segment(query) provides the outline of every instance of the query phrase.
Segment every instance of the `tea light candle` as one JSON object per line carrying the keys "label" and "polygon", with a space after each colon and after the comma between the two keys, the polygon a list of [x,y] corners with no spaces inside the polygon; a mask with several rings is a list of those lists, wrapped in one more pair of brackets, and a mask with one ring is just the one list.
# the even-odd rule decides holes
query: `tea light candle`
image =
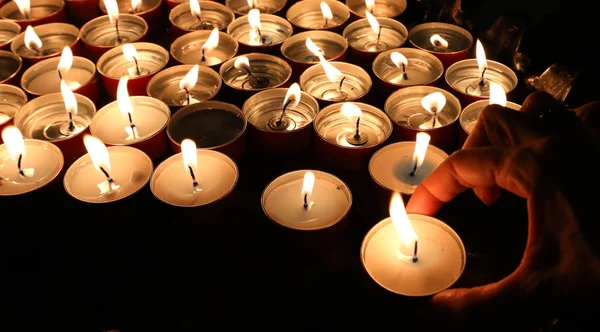
{"label": "tea light candle", "polygon": [[29,139],[24,140],[19,130],[16,127],[10,126],[2,129],[2,139],[5,143],[0,146],[0,196],[13,196],[25,194],[39,189],[49,184],[58,176],[62,169],[64,164],[63,156],[59,148],[53,144],[45,141]]}
{"label": "tea light candle", "polygon": [[148,182],[153,170],[152,160],[143,152],[135,148],[127,146],[111,146],[107,148],[100,140],[87,134],[84,138],[84,143],[88,153],[75,161],[69,168],[65,174],[64,181],[64,186],[67,193],[77,200],[88,203],[111,203],[127,198],[142,189]]}
{"label": "tea light candle", "polygon": [[321,104],[328,104],[341,101],[356,101],[362,98],[370,91],[372,84],[370,76],[365,70],[358,66],[343,62],[329,62],[320,56],[320,64],[316,64],[310,67],[300,76],[299,83],[302,90],[308,93],[318,100]]}
{"label": "tea light candle", "polygon": [[422,50],[411,48],[398,48],[383,52],[377,56],[373,63],[373,72],[378,79],[379,87],[383,88],[386,92],[392,92],[403,87],[419,85],[435,85],[438,80],[443,74],[444,68],[440,60],[436,57]]}
{"label": "tea light candle", "polygon": [[128,44],[120,45],[108,51],[101,56],[97,63],[97,69],[101,76],[106,92],[113,98],[117,98],[117,89],[119,81],[122,76],[129,76],[129,83],[128,89],[130,95],[137,96],[141,96],[146,95],[147,86],[152,77],[166,66],[169,60],[169,54],[165,49],[158,45],[151,43],[140,42]]}
{"label": "tea light candle", "polygon": [[117,100],[108,104],[99,110],[92,120],[90,127],[90,133],[108,145],[129,145],[144,151],[152,160],[160,157],[165,151],[167,147],[167,139],[165,130],[170,117],[170,110],[164,102],[148,96],[142,96],[130,97],[128,93],[128,78],[125,76],[120,79],[118,87]]}
{"label": "tea light candle", "polygon": [[261,151],[279,153],[293,153],[309,148],[312,142],[313,131],[310,125],[315,117],[319,110],[318,102],[311,96],[300,90],[299,84],[295,83],[288,89],[281,88],[269,89],[256,93],[245,102],[242,108],[251,127],[252,137]]}
{"label": "tea light candle", "polygon": [[396,193],[392,198],[390,205],[390,217],[383,220],[374,226],[366,235],[361,246],[361,259],[364,267],[372,279],[384,288],[394,293],[407,296],[427,296],[435,294],[452,286],[461,276],[466,263],[466,252],[463,244],[458,234],[443,222],[435,218],[423,215],[413,214],[407,214],[400,195]]}
{"label": "tea light candle", "polygon": [[227,33],[237,40],[244,53],[255,52],[261,52],[266,53],[279,52],[280,45],[293,34],[293,27],[288,21],[278,16],[270,14],[263,14],[257,9],[251,9],[247,15],[238,18],[231,23],[227,29]]}
{"label": "tea light candle", "polygon": [[402,46],[406,41],[408,34],[408,30],[402,23],[390,18],[375,17],[370,12],[366,12],[366,18],[358,20],[350,24],[344,29],[343,36],[347,40],[351,50],[362,60],[367,59],[374,59],[376,55],[384,51]]}
{"label": "tea light candle", "polygon": [[210,68],[197,65],[178,65],[166,69],[160,72],[151,79],[148,85],[147,90],[148,95],[164,102],[174,111],[178,110],[180,107],[200,102],[213,98],[217,94],[221,87],[222,81],[220,76],[217,72]]}
{"label": "tea light candle", "polygon": [[248,91],[255,92],[270,88],[278,87],[286,83],[291,76],[292,71],[289,64],[280,58],[271,55],[258,53],[250,53],[232,58],[222,65],[220,69],[220,75],[227,86],[236,91]]}
{"label": "tea light candle", "polygon": [[43,24],[59,22],[66,22],[65,4],[63,0],[23,0],[21,1],[7,1],[0,9],[0,18],[8,20],[12,20],[18,24],[24,29],[29,25],[33,26]]}
{"label": "tea light candle", "polygon": [[282,226],[293,229],[305,231],[310,231],[323,229],[333,226],[345,218],[350,210],[352,203],[351,191],[345,183],[333,175],[318,170],[299,170],[282,175],[271,182],[265,189],[261,198],[262,209],[268,218]]}
{"label": "tea light candle", "polygon": [[254,9],[258,9],[261,13],[270,14],[275,14],[281,11],[287,4],[287,0],[225,0],[225,5],[229,8],[238,16],[242,16],[248,14],[250,10]]}
{"label": "tea light candle", "polygon": [[99,2],[99,7],[101,12],[110,16],[115,15],[115,13],[131,14],[143,18],[148,24],[149,31],[153,31],[161,25],[161,14],[162,0],[103,0]]}
{"label": "tea light candle", "polygon": [[350,17],[350,12],[347,6],[340,1],[330,0],[306,0],[294,4],[287,10],[286,17],[289,22],[294,26],[295,30],[303,31],[304,30],[327,30],[341,32],[343,27],[347,22]]}
{"label": "tea light candle", "polygon": [[212,30],[215,28],[218,30],[225,30],[235,18],[234,13],[227,7],[219,3],[211,1],[205,1],[191,0],[171,10],[169,17],[171,24],[171,36],[178,37],[188,32],[199,30]]}
{"label": "tea light candle", "polygon": [[124,14],[114,13],[111,15],[100,16],[89,21],[82,26],[81,31],[81,38],[87,57],[96,60],[109,50],[124,43],[133,43],[143,41],[148,32],[148,24],[143,18],[130,14]]}
{"label": "tea light candle", "polygon": [[21,70],[22,66],[22,61],[21,57],[14,53],[2,50],[0,50],[0,84],[9,84],[18,85],[18,75]]}
{"label": "tea light candle", "polygon": [[[24,91],[19,88],[12,85],[0,84],[0,133],[2,129],[12,124],[13,117],[20,108],[26,103],[28,98]],[[4,142],[0,137],[0,143]]]}
{"label": "tea light candle", "polygon": [[429,22],[417,25],[412,28],[409,33],[408,38],[411,44],[415,47],[430,53],[440,59],[446,69],[457,61],[466,59],[469,55],[473,42],[473,38],[470,32],[459,26],[447,23],[439,22]]}
{"label": "tea light candle", "polygon": [[294,72],[299,73],[303,72],[311,66],[320,62],[319,56],[315,54],[321,54],[325,60],[332,61],[344,61],[348,45],[346,39],[336,33],[328,31],[306,31],[294,35],[286,40],[281,47],[281,52],[286,59],[291,63]]}
{"label": "tea light candle", "polygon": [[424,132],[419,132],[416,136],[416,142],[400,142],[391,144],[384,147],[373,154],[369,163],[369,172],[374,182],[379,186],[387,191],[396,192],[406,195],[412,195],[417,186],[436,168],[448,157],[447,153],[432,145],[429,145],[430,135]]}
{"label": "tea light candle", "polygon": [[65,46],[69,46],[76,55],[79,48],[78,44],[79,38],[79,29],[73,25],[64,23],[50,23],[33,27],[27,26],[26,30],[18,35],[11,44],[11,51],[18,55],[24,60],[32,64],[51,57],[60,56],[62,51]]}
{"label": "tea light candle", "polygon": [[192,207],[205,206],[222,199],[232,192],[237,182],[239,175],[237,166],[233,160],[220,152],[202,149],[197,149],[193,140],[185,139],[182,143],[182,152],[167,159],[156,168],[151,180],[151,189],[156,198],[167,204],[180,207]]}
{"label": "tea light candle", "polygon": [[60,85],[61,80],[65,82],[70,89],[89,98],[95,103],[98,96],[98,87],[96,79],[96,68],[94,63],[86,58],[82,57],[74,57],[70,48],[67,45],[63,50],[60,58],[56,57],[44,60],[35,64],[27,69],[24,73],[21,79],[21,85],[24,90],[34,96],[38,96],[53,93],[61,92]]}
{"label": "tea light candle", "polygon": [[368,12],[377,17],[390,18],[394,18],[400,16],[407,8],[407,0],[346,0],[345,3],[355,18],[363,18],[366,16],[365,12]]}
{"label": "tea light candle", "polygon": [[446,82],[451,89],[457,93],[463,105],[467,105],[474,101],[489,98],[490,88],[489,89],[490,81],[499,84],[508,95],[516,88],[518,81],[516,74],[508,67],[498,62],[487,60],[485,56],[485,52],[479,39],[476,44],[476,59],[468,59],[457,62],[448,68],[445,75]]}
{"label": "tea light candle", "polygon": [[177,39],[171,44],[170,53],[174,60],[181,64],[208,66],[210,67],[217,68],[224,62],[234,57],[238,51],[238,42],[226,33],[219,31],[215,33],[212,31],[208,31],[204,30],[191,32],[185,34]]}
{"label": "tea light candle", "polygon": [[10,50],[10,45],[13,40],[21,31],[21,26],[13,21],[5,20],[0,20],[0,49],[5,50]]}

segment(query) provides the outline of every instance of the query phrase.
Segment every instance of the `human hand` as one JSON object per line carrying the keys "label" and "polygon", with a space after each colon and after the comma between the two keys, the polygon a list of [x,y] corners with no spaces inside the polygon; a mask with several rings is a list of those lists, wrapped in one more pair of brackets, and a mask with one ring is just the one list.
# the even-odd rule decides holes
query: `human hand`
{"label": "human hand", "polygon": [[600,186],[598,145],[590,136],[596,129],[592,114],[600,114],[599,103],[586,105],[575,111],[578,115],[587,114],[583,121],[575,118],[559,132],[554,132],[541,121],[539,116],[554,100],[545,93],[534,93],[525,102],[520,112],[493,105],[486,108],[480,115],[478,123],[462,149],[452,155],[426,178],[415,191],[407,205],[408,213],[435,215],[444,204],[470,187],[485,204],[493,204],[503,189],[527,199],[529,222],[528,239],[523,258],[518,268],[506,278],[494,283],[467,289],[450,289],[436,295],[431,299],[435,309],[467,327],[485,322],[487,329],[501,322],[532,318],[550,318],[544,316],[574,316],[597,311],[600,299],[600,259],[593,246],[597,245],[591,237],[598,239],[598,218],[594,215],[597,196],[588,193]]}

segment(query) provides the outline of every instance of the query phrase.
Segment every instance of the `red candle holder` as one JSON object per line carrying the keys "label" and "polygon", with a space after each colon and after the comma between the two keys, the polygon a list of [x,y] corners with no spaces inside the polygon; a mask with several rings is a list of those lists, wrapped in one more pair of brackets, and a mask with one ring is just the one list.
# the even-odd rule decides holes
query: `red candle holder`
{"label": "red candle holder", "polygon": [[[477,122],[479,115],[484,108],[489,105],[489,100],[480,100],[472,103],[465,107],[461,113],[459,118],[459,122],[462,129],[459,136],[460,140],[459,142],[461,146],[464,144],[469,134],[471,133]],[[518,111],[521,109],[521,105],[511,102],[507,102],[505,107]]]}
{"label": "red candle holder", "polygon": [[0,50],[10,50],[10,43],[14,40],[16,36],[20,34],[22,29],[20,25],[12,21],[6,20],[0,20]]}
{"label": "red candle holder", "polygon": [[[438,22],[429,22],[415,26],[410,30],[408,38],[410,43],[415,47],[430,53],[439,58],[446,69],[456,62],[468,58],[473,44],[473,38],[470,32],[465,29],[453,24]],[[435,34],[439,38],[433,37]]]}
{"label": "red candle holder", "polygon": [[210,1],[199,1],[200,10],[200,14],[199,18],[191,12],[189,1],[171,10],[169,15],[169,19],[171,23],[171,36],[174,38],[180,37],[186,33],[198,30],[211,30],[215,28],[224,32],[235,18],[234,13],[226,6],[216,2]]}
{"label": "red candle holder", "polygon": [[[307,0],[296,2],[287,10],[286,15],[287,20],[293,25],[295,31],[299,32],[312,30],[331,31],[338,33],[342,33],[350,17],[350,12],[347,6],[340,1],[332,0]],[[328,7],[331,13],[331,18],[326,18],[320,3],[325,3]]]}
{"label": "red candle holder", "polygon": [[15,1],[6,2],[0,9],[0,18],[10,20],[12,20],[21,26],[24,31],[28,25],[33,26],[52,23],[66,22],[66,17],[65,4],[63,0],[31,0],[29,14],[25,15],[21,12]]}
{"label": "red candle holder", "polygon": [[119,14],[119,34],[121,41],[118,40],[116,30],[114,25],[110,23],[110,18],[106,15],[98,17],[86,23],[81,29],[81,38],[86,56],[95,62],[105,53],[115,47],[124,43],[142,42],[146,38],[148,31],[148,24],[144,19],[138,16],[126,14]]}
{"label": "red candle holder", "polygon": [[365,0],[346,0],[345,3],[351,13],[351,21],[353,21],[366,17],[365,11],[369,10],[375,17],[392,18],[397,18],[407,9],[407,0],[375,0],[372,8],[368,8]]}
{"label": "red candle holder", "polygon": [[34,31],[41,40],[42,45],[39,49],[39,53],[28,48],[25,43],[25,32],[20,33],[11,44],[11,51],[20,56],[25,64],[29,66],[49,58],[60,56],[64,47],[69,46],[75,56],[80,54],[79,36],[80,32],[76,26],[64,23],[49,23],[33,27]]}
{"label": "red candle holder", "polygon": [[207,66],[219,71],[221,64],[235,56],[238,52],[238,42],[226,33],[219,31],[219,40],[216,47],[205,54],[204,61],[201,52],[202,48],[209,38],[211,31],[195,31],[186,34],[178,38],[171,44],[170,53],[175,62],[181,64],[185,64]]}
{"label": "red candle holder", "polygon": [[266,0],[252,1],[253,5],[254,6],[250,6],[248,0],[225,0],[225,5],[233,11],[236,15],[238,17],[245,15],[252,9],[258,9],[261,13],[270,14],[277,14],[281,12],[285,7],[287,3],[287,0]]}
{"label": "red candle holder", "polygon": [[359,65],[373,63],[374,59],[382,52],[387,50],[401,47],[408,38],[408,29],[400,22],[390,18],[380,17],[375,17],[380,27],[379,34],[375,33],[367,18],[357,20],[349,24],[343,31],[343,36],[348,42],[352,57],[352,62]]}
{"label": "red candle holder", "polygon": [[69,22],[74,23],[78,26],[81,26],[97,17],[101,15],[101,13],[98,4],[99,1],[102,2],[102,0],[64,0],[65,2],[66,9]]}
{"label": "red candle holder", "polygon": [[[27,96],[23,90],[15,86],[6,84],[0,84],[0,134],[4,128],[13,124],[13,120],[14,116],[21,107],[26,104],[28,99]],[[4,141],[0,135],[0,145]]]}
{"label": "red candle holder", "polygon": [[97,69],[101,76],[104,88],[108,95],[115,99],[117,96],[117,89],[119,81],[122,76],[129,76],[128,91],[130,96],[142,96],[146,95],[147,86],[152,77],[166,66],[169,61],[169,54],[165,49],[158,45],[150,43],[139,42],[130,44],[134,46],[138,54],[135,62],[128,61],[123,52],[123,45],[118,46],[108,51],[101,56],[97,63]]}
{"label": "red candle holder", "polygon": [[19,86],[20,74],[22,67],[23,63],[21,57],[14,53],[6,51],[0,50],[0,84],[9,84]]}
{"label": "red candle holder", "polygon": [[[162,20],[161,16],[162,0],[143,0],[138,10],[133,10],[131,0],[116,0],[121,18],[121,14],[131,14],[143,18],[147,23],[150,33],[155,32],[158,28],[162,26],[161,22]],[[107,13],[106,7],[103,1],[99,1],[99,7],[102,14],[106,15]]]}
{"label": "red candle holder", "polygon": [[260,30],[260,35],[253,33],[254,31],[249,22],[249,16],[245,15],[237,18],[227,27],[227,33],[237,41],[240,49],[239,53],[263,53],[275,55],[281,55],[280,50],[281,44],[293,34],[293,26],[285,19],[275,15],[260,13],[260,23],[262,27]]}

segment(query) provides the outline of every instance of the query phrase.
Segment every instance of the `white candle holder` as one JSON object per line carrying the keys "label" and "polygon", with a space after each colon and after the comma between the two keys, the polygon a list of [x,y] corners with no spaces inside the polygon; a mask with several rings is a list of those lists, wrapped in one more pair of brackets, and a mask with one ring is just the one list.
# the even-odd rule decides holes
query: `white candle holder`
{"label": "white candle holder", "polygon": [[[372,14],[376,17],[394,18],[399,16],[406,10],[407,6],[407,0],[375,0],[375,3],[372,9]],[[365,0],[346,0],[345,3],[355,18],[362,18],[366,17],[365,12],[367,9]]]}
{"label": "white candle holder", "polygon": [[30,3],[30,12],[29,17],[24,16],[21,12],[16,2],[12,1],[7,1],[0,9],[0,18],[14,21],[24,29],[29,25],[33,26],[50,23],[61,22],[66,22],[65,4],[63,0],[32,0]]}
{"label": "white candle holder", "polygon": [[216,27],[218,30],[225,31],[229,25],[235,19],[235,15],[229,8],[222,4],[212,1],[198,1],[201,9],[200,20],[195,16],[191,14],[189,2],[182,3],[171,10],[169,15],[169,19],[171,23],[171,33],[173,37],[178,37],[188,32],[199,30],[211,30]]}
{"label": "white candle holder", "polygon": [[224,154],[213,150],[197,149],[197,167],[195,175],[200,190],[194,193],[193,181],[188,170],[184,165],[183,155],[179,153],[167,159],[158,165],[152,176],[150,183],[151,191],[157,199],[167,204],[178,207],[203,207],[214,204],[228,196],[236,186],[239,175],[237,166],[233,160]]}
{"label": "white candle holder", "polygon": [[250,126],[252,139],[261,151],[285,154],[292,154],[309,148],[312,142],[313,135],[312,122],[319,110],[319,104],[314,98],[305,92],[301,92],[299,105],[289,106],[282,114],[285,98],[289,90],[285,88],[275,88],[259,92],[247,99],[242,109]]}
{"label": "white candle holder", "polygon": [[[408,38],[410,43],[415,47],[430,53],[439,58],[442,62],[445,68],[447,68],[456,62],[468,58],[473,44],[473,37],[471,33],[465,29],[459,26],[447,23],[439,22],[427,22],[415,26],[410,30]],[[433,44],[431,39],[433,35],[438,35],[444,39],[447,43],[447,47]]]}
{"label": "white candle holder", "polygon": [[198,67],[198,79],[193,88],[186,90],[180,88],[179,85],[181,81],[194,66],[192,65],[177,65],[161,71],[150,80],[147,89],[148,96],[153,97],[166,103],[170,108],[173,113],[180,108],[187,105],[196,103],[211,99],[219,92],[222,82],[220,75],[215,71],[208,67]]}
{"label": "white candle holder", "polygon": [[[431,137],[430,144],[446,150],[452,149],[457,141],[457,132],[458,134],[457,121],[462,109],[460,102],[457,97],[442,89],[436,87],[424,86],[414,86],[401,89],[390,95],[386,101],[384,108],[386,113],[394,124],[394,130],[395,140],[400,141],[414,141],[418,132],[427,132]],[[446,100],[444,108],[437,114],[435,124],[432,120],[433,115],[422,106],[421,101],[424,97],[435,92],[439,92],[443,94]]]}
{"label": "white candle holder", "polygon": [[[346,218],[351,208],[353,200],[350,189],[343,181],[331,174],[315,170],[297,170],[283,175],[273,180],[264,190],[261,199],[261,205],[266,216],[272,221],[286,228],[303,231],[316,231],[332,227]],[[307,198],[308,205],[305,209],[302,192],[304,175],[310,171],[315,175],[314,187],[311,194]]]}
{"label": "white candle holder", "polygon": [[[16,113],[23,105],[27,103],[28,98],[24,91],[17,87],[12,85],[4,84],[0,84],[0,134],[6,126],[13,124],[13,118]],[[3,141],[0,135],[0,145]]]}
{"label": "white candle holder", "polygon": [[114,182],[119,188],[110,191],[106,193],[101,193],[98,185],[106,181],[106,176],[97,170],[92,161],[89,153],[84,155],[75,161],[69,168],[65,174],[64,179],[64,187],[67,193],[72,197],[82,202],[96,204],[102,204],[120,201],[135,194],[145,187],[151,176],[153,169],[152,160],[142,151],[132,147],[126,146],[110,146],[106,148],[109,156],[111,168],[110,175]]}
{"label": "white candle holder", "polygon": [[[383,52],[376,57],[372,66],[373,72],[377,78],[378,88],[385,93],[389,94],[398,89],[410,86],[423,85],[428,85],[435,86],[444,72],[444,68],[440,60],[436,57],[424,51],[413,48],[398,48]],[[396,51],[406,57],[408,64],[404,66],[405,70],[403,71],[402,66],[397,67],[392,60],[390,55]]]}
{"label": "white candle holder", "polygon": [[[461,141],[463,144],[470,132],[471,133],[477,122],[479,115],[484,108],[489,105],[489,100],[480,100],[472,103],[465,107],[461,113],[459,119],[460,124],[462,129],[461,134]],[[507,108],[518,111],[521,109],[521,105],[511,102],[507,101],[506,106]]]}
{"label": "white candle holder", "polygon": [[116,31],[115,25],[111,23],[107,15],[101,16],[93,19],[84,24],[81,29],[81,37],[87,56],[94,60],[99,59],[101,55],[105,53],[109,50],[123,43],[132,43],[142,41],[146,36],[148,32],[148,24],[144,19],[138,16],[129,14],[119,14],[119,36]]}
{"label": "white candle holder", "polygon": [[408,219],[418,238],[419,257],[417,262],[413,262],[412,252],[408,253],[400,252],[400,248],[405,247],[390,218],[386,218],[375,225],[366,235],[361,246],[361,259],[363,266],[369,275],[377,284],[391,292],[405,296],[418,297],[430,296],[451,287],[462,275],[466,262],[466,251],[461,239],[455,231],[443,222],[435,218],[423,215],[408,214]]}
{"label": "white candle holder", "polygon": [[240,56],[230,59],[221,66],[220,71],[220,75],[225,85],[236,92],[243,92],[241,96],[244,100],[252,94],[267,89],[279,87],[285,84],[290,79],[292,72],[290,65],[285,61],[278,57],[272,55],[259,53],[243,54],[248,60],[252,75],[249,75],[245,70],[235,68],[235,62]]}
{"label": "white candle holder", "polygon": [[22,161],[22,169],[27,169],[32,168],[34,172],[33,176],[29,177],[24,177],[19,175],[19,170],[12,159],[10,154],[5,144],[0,145],[0,177],[1,181],[0,190],[0,195],[4,200],[8,196],[17,196],[40,190],[41,188],[46,187],[56,179],[62,171],[64,164],[63,155],[58,147],[50,142],[40,140],[24,139],[25,155]]}
{"label": "white candle holder", "polygon": [[249,23],[247,15],[235,19],[227,28],[227,33],[233,37],[240,44],[240,53],[258,52],[267,53],[275,53],[279,52],[280,46],[285,40],[292,36],[293,32],[293,27],[287,20],[278,16],[270,14],[265,14],[261,12],[260,17],[261,27],[261,36],[258,40],[258,42],[254,42],[251,33],[253,30]]}
{"label": "white candle holder", "polygon": [[259,9],[260,13],[270,14],[274,14],[279,12],[287,5],[287,0],[259,0],[254,8],[249,5],[247,0],[225,0],[225,5],[229,8],[238,16],[242,16],[247,14],[252,9]]}
{"label": "white candle holder", "polygon": [[9,84],[18,85],[18,75],[22,68],[23,63],[21,57],[14,53],[2,50],[0,50],[0,84]]}
{"label": "white candle holder", "polygon": [[396,20],[390,18],[380,17],[376,17],[380,27],[380,33],[379,37],[373,30],[367,18],[357,20],[349,24],[343,31],[343,36],[347,40],[351,50],[359,57],[370,56],[370,59],[374,59],[377,54],[390,49],[401,47],[406,41],[408,37],[408,30],[403,24]]}
{"label": "white candle holder", "polygon": [[340,87],[340,82],[331,82],[328,78],[321,64],[316,64],[310,67],[300,76],[299,83],[301,89],[311,95],[320,102],[321,105],[328,105],[332,103],[346,101],[358,101],[365,97],[370,90],[372,85],[372,81],[369,74],[365,70],[358,66],[343,62],[329,62],[343,74],[345,78]]}
{"label": "white candle holder", "polygon": [[9,45],[17,35],[21,33],[21,26],[13,21],[5,20],[0,20],[0,49],[4,50],[8,50],[10,49]]}
{"label": "white candle holder", "polygon": [[219,32],[219,42],[216,48],[205,55],[204,62],[202,58],[201,48],[208,39],[212,31],[195,31],[185,34],[178,38],[171,44],[170,53],[174,60],[181,64],[208,66],[217,69],[224,62],[234,57],[238,53],[239,43],[225,32]]}
{"label": "white candle holder", "polygon": [[[297,2],[288,8],[286,15],[287,20],[294,26],[295,30],[301,31],[310,30],[326,30],[338,32],[342,32],[344,27],[350,18],[350,12],[347,6],[340,1],[332,0],[306,0],[301,2]],[[325,21],[321,8],[321,1],[327,4],[331,10],[333,17]]]}
{"label": "white candle holder", "polygon": [[510,98],[518,83],[518,77],[510,68],[503,64],[492,60],[487,60],[487,65],[484,76],[484,86],[480,85],[482,75],[477,63],[477,59],[467,59],[456,62],[447,69],[445,75],[445,79],[447,84],[459,97],[463,105],[467,105],[477,100],[488,99],[490,95],[489,82],[494,82],[501,86],[504,90],[509,98]]}
{"label": "white candle holder", "polygon": [[78,46],[80,31],[76,26],[64,23],[49,23],[33,27],[33,29],[43,43],[38,53],[27,48],[24,40],[25,32],[20,33],[11,44],[11,51],[20,56],[25,61],[31,64],[56,56],[60,56],[64,47],[69,46],[72,50],[74,55],[78,55]]}
{"label": "white candle holder", "polygon": [[344,61],[348,47],[347,41],[339,34],[328,31],[305,31],[294,35],[287,39],[281,46],[281,52],[291,65],[294,73],[302,73],[311,66],[320,63],[319,58],[306,47],[306,39],[309,38],[322,50],[324,58],[329,61]]}

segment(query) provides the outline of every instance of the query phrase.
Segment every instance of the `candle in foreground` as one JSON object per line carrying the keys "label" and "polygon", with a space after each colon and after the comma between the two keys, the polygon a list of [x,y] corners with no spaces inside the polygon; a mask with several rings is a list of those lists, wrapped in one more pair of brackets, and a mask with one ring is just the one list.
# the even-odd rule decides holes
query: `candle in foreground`
{"label": "candle in foreground", "polygon": [[407,214],[400,194],[394,193],[390,205],[390,217],[383,220],[374,226],[366,235],[361,246],[361,258],[363,265],[372,279],[384,288],[394,293],[407,296],[427,296],[435,294],[452,286],[460,277],[464,269],[466,261],[466,252],[461,239],[447,224],[433,217],[415,214]]}
{"label": "candle in foreground", "polygon": [[345,217],[349,211],[352,204],[352,196],[350,190],[344,182],[332,175],[324,172],[313,170],[300,170],[285,174],[272,181],[265,189],[261,199],[263,210],[270,219],[285,227],[300,230],[318,230],[333,226]]}

